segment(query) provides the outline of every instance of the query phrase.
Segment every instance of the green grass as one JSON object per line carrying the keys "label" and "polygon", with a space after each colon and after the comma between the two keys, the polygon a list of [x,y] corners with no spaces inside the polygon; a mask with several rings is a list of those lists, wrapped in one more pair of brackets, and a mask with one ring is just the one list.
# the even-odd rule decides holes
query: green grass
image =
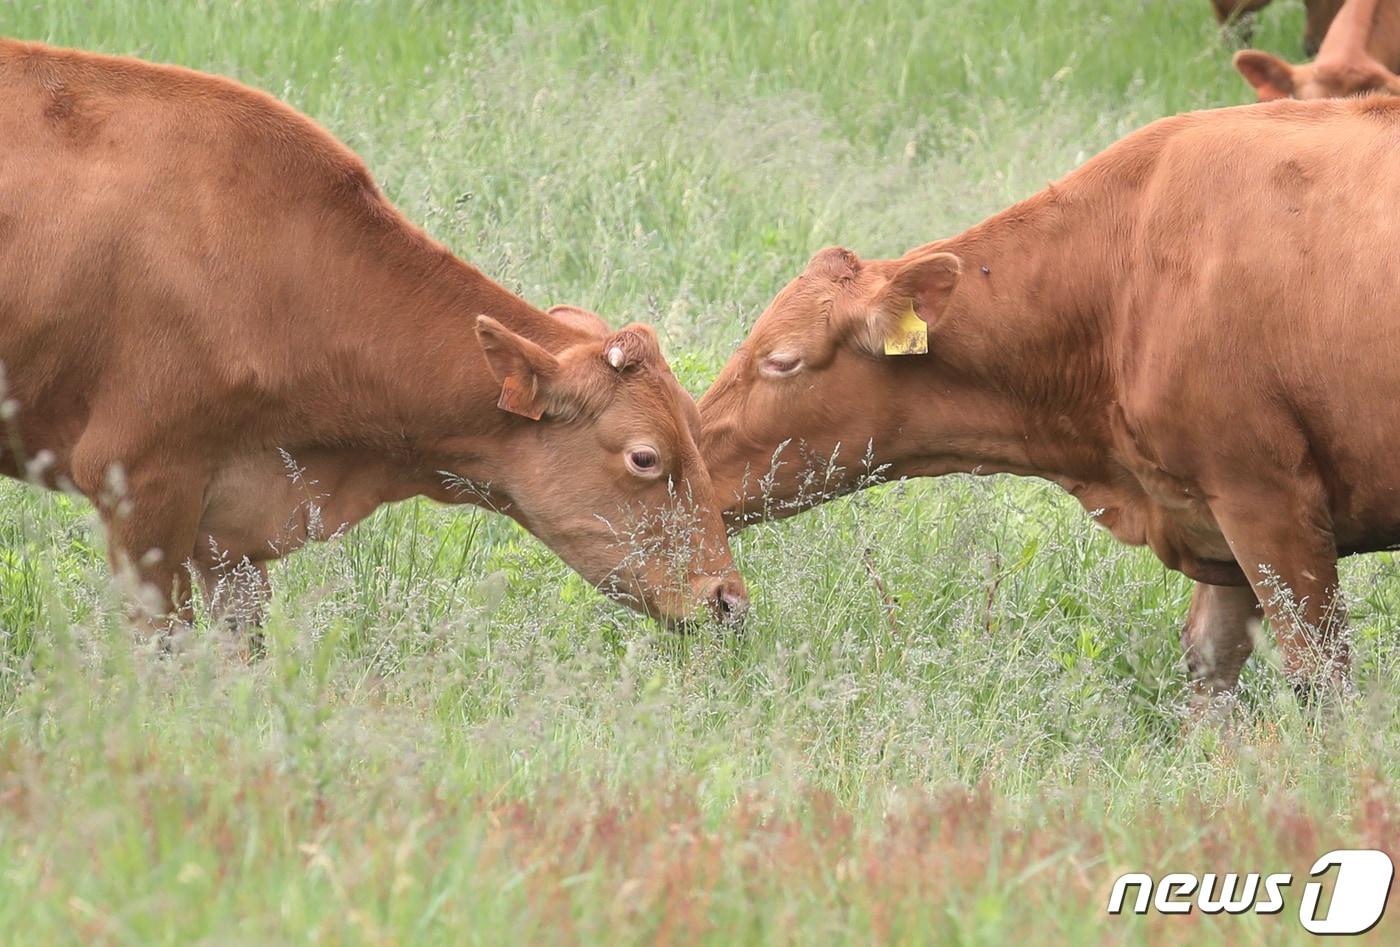
{"label": "green grass", "polygon": [[[1354,606],[1359,700],[1321,719],[1300,711],[1266,654],[1247,671],[1243,701],[1227,726],[1189,725],[1177,636],[1190,587],[1143,551],[1118,547],[1057,490],[1039,482],[961,478],[883,487],[735,539],[756,603],[746,634],[674,637],[603,601],[532,538],[497,517],[414,502],[385,510],[344,539],[303,551],[275,570],[268,659],[247,667],[207,630],[176,658],[151,655],[122,626],[87,506],[7,482],[0,490],[0,941],[15,943],[893,942],[898,943],[1295,942],[1298,882],[1281,918],[1115,918],[1103,909],[1120,871],[1295,871],[1340,845],[1400,847],[1399,575],[1389,555],[1348,563],[1345,584]],[[271,91],[319,119],[364,156],[396,204],[462,255],[536,303],[570,302],[657,325],[683,382],[699,393],[773,293],[820,247],[838,241],[874,257],[953,233],[1036,189],[1129,130],[1167,112],[1247,101],[1204,1],[974,0],[958,3],[702,2],[667,10],[655,3],[201,2],[0,3],[5,33],[223,72]],[[1262,17],[1255,44],[1298,58],[1302,5],[1281,0]],[[899,601],[886,615],[871,570]]]}

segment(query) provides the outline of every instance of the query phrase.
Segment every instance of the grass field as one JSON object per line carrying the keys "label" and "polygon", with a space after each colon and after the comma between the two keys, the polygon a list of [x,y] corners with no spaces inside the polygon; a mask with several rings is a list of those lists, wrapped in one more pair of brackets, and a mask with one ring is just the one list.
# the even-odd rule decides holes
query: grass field
{"label": "grass field", "polygon": [[[1177,637],[1190,586],[1143,551],[1118,547],[1057,490],[1041,482],[958,477],[879,488],[735,538],[755,602],[742,637],[712,630],[677,638],[604,601],[530,536],[501,518],[414,502],[387,509],[343,539],[303,551],[275,570],[268,658],[249,667],[210,629],[176,657],[156,657],[122,626],[89,507],[61,496],[0,484],[0,938],[11,944],[458,943],[1290,943],[1303,938],[1295,907],[1311,860],[1333,847],[1400,847],[1399,574],[1387,554],[1347,563],[1361,698],[1321,718],[1301,712],[1267,652],[1248,669],[1242,700],[1226,724],[1190,724]],[[507,0],[503,3],[90,0],[0,3],[3,33],[223,72],[275,93],[323,122],[366,159],[392,199],[462,256],[538,304],[569,302],[657,325],[681,380],[698,395],[774,292],[820,247],[839,242],[876,257],[956,232],[1057,177],[1122,134],[1166,113],[1247,101],[1204,0],[964,0],[772,3]],[[1294,871],[1287,909],[1276,917],[1109,917],[1104,910],[1113,878],[1123,871]],[[1300,58],[1302,3],[1279,0],[1261,19],[1255,45]],[[1400,908],[1372,936],[1395,942]],[[872,572],[899,602],[886,614]]]}

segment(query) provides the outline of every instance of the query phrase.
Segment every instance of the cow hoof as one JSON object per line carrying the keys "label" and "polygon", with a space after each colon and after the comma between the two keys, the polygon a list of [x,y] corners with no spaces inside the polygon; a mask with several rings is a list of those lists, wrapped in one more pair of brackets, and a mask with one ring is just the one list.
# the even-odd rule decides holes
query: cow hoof
{"label": "cow hoof", "polygon": [[1291,683],[1296,697],[1303,710],[1326,712],[1348,705],[1359,697],[1359,691],[1350,679],[1336,674],[1326,676],[1295,678]]}

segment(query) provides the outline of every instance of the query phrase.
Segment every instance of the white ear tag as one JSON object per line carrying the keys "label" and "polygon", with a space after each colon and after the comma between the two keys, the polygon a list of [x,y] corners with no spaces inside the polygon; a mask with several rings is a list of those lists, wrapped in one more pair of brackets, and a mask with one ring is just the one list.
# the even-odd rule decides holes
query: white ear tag
{"label": "white ear tag", "polygon": [[895,325],[891,329],[884,341],[884,354],[889,355],[925,354],[928,350],[928,325],[917,316],[911,303]]}
{"label": "white ear tag", "polygon": [[620,346],[614,346],[607,352],[607,360],[611,367],[615,369],[620,369],[623,365],[625,361],[625,354],[623,350]]}

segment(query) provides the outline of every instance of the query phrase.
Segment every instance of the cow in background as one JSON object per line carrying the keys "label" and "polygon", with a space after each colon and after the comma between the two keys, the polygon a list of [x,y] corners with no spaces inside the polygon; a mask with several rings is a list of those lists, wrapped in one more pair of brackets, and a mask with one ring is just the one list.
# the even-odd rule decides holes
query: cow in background
{"label": "cow in background", "polygon": [[[1230,29],[1241,42],[1249,42],[1253,32],[1253,14],[1269,5],[1272,0],[1211,0],[1218,21],[1223,29]],[[1304,36],[1304,48],[1306,55],[1312,56],[1316,54],[1332,20],[1342,5],[1343,0],[1306,0],[1306,24]]]}
{"label": "cow in background", "polygon": [[1400,95],[1400,0],[1347,0],[1332,22],[1315,60],[1311,63],[1295,66],[1269,53],[1252,49],[1236,52],[1234,66],[1256,91],[1260,102],[1283,98],[1310,99],[1340,97],[1375,92]]}

